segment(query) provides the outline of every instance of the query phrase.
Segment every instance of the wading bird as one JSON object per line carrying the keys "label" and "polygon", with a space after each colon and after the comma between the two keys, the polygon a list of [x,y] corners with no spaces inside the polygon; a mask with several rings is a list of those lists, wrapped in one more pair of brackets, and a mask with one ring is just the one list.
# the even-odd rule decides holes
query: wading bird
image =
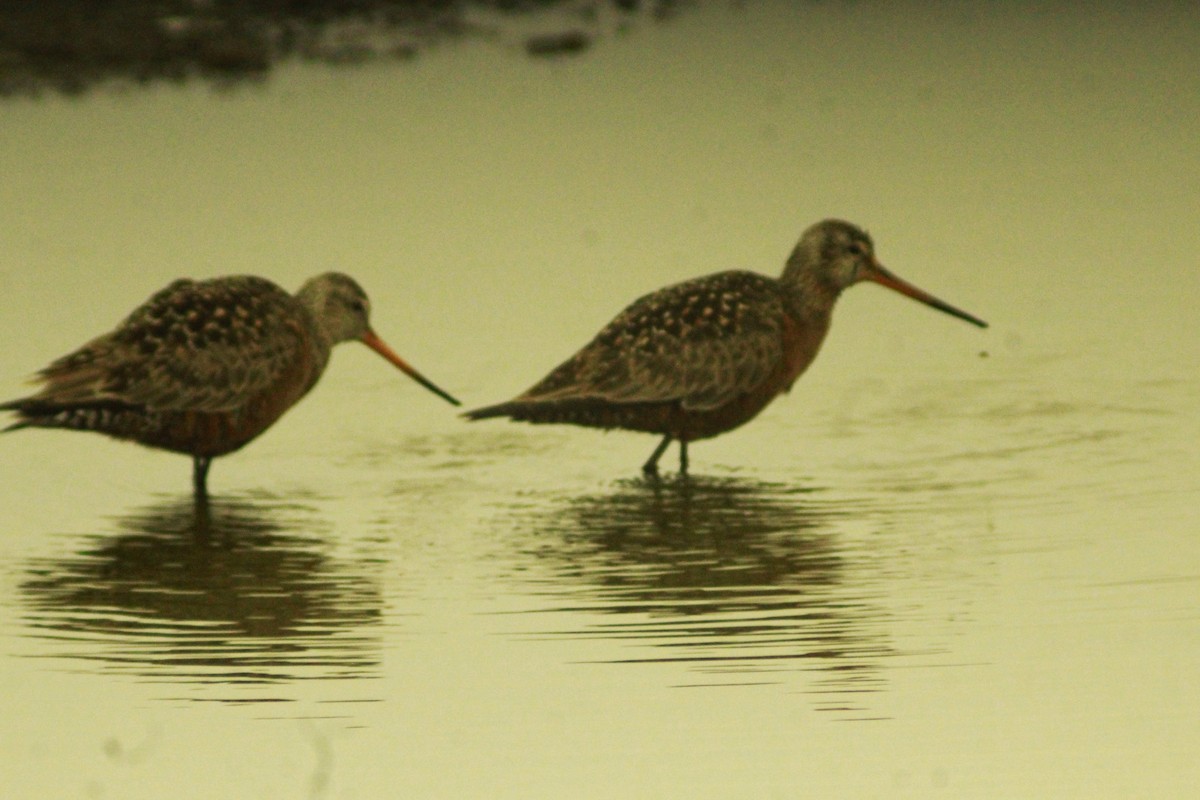
{"label": "wading bird", "polygon": [[43,388],[34,395],[0,404],[0,409],[16,412],[17,421],[4,430],[35,427],[93,431],[194,457],[193,483],[197,499],[207,497],[206,475],[212,458],[238,450],[267,429],[315,385],[327,365],[333,345],[350,340],[360,340],[426,388],[457,406],[458,401],[423,377],[395,353],[370,329],[368,296],[354,280],[342,273],[326,273],[308,280],[294,296],[262,277],[232,276],[203,281],[177,280],[151,297],[116,328],[51,363],[35,376]]}
{"label": "wading bird", "polygon": [[470,420],[499,417],[534,423],[563,423],[607,429],[617,428],[658,434],[663,438],[642,468],[647,475],[657,475],[657,461],[672,441],[680,443],[680,473],[687,474],[687,444],[726,432],[751,420],[780,393],[787,392],[815,357],[829,329],[833,307],[844,288],[869,280],[983,328],[987,323],[940,300],[893,275],[876,260],[872,239],[857,226],[840,220],[825,220],[805,230],[778,279],[744,271],[721,272],[663,288],[636,300],[609,323],[586,346],[521,395],[509,401],[465,413]]}

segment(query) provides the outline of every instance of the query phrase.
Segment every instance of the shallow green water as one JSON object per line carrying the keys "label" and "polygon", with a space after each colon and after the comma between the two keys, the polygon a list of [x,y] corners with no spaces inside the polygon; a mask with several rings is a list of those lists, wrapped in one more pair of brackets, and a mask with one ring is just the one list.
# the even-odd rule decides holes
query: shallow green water
{"label": "shallow green water", "polygon": [[735,266],[776,274],[801,229],[824,215],[867,225],[888,268],[993,324],[983,332],[873,287],[846,293],[822,355],[794,389],[744,429],[692,448],[693,481],[646,484],[636,471],[656,442],[631,434],[465,421],[358,345],[341,347],[318,389],[256,443],[213,466],[208,517],[193,514],[187,460],[81,434],[28,432],[0,438],[0,679],[8,705],[0,730],[0,766],[10,797],[1189,797],[1197,781],[1200,552],[1193,515],[1200,495],[1197,225],[1200,16],[1192,12],[1010,11],[993,7],[765,5],[736,10],[708,8],[601,43],[584,59],[535,64],[481,43],[447,47],[415,63],[339,71],[293,68],[266,86],[216,94],[201,86],[5,104],[0,110],[0,204],[9,220],[0,242],[0,357],[8,397],[20,394],[22,377],[108,327],[170,278],[254,271],[290,287],[329,267],[353,273],[373,296],[375,329],[428,376],[473,407],[527,387],[637,295],[685,277]]}

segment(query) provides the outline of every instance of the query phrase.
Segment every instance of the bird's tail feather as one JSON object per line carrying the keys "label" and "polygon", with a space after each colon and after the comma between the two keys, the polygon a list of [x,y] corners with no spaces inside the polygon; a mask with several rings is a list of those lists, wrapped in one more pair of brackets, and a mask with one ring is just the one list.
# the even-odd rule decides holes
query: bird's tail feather
{"label": "bird's tail feather", "polygon": [[108,432],[119,435],[130,412],[137,410],[128,404],[114,401],[99,401],[92,403],[74,403],[66,404],[36,397],[31,397],[0,403],[0,411],[14,412],[18,419],[4,428],[0,432],[5,432],[27,428],[53,428]]}

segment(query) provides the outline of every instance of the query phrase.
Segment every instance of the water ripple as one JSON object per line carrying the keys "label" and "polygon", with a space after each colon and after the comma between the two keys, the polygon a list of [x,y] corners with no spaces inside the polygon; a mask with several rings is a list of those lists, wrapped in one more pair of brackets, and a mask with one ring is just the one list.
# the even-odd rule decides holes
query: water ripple
{"label": "water ripple", "polygon": [[298,680],[371,677],[379,671],[381,592],[367,565],[334,560],[323,552],[322,523],[305,505],[260,497],[242,497],[197,509],[189,498],[163,501],[112,520],[116,531],[78,536],[74,553],[30,561],[22,585],[27,631],[52,645],[38,657],[68,658],[148,680],[208,685],[234,695],[217,699],[248,700],[235,687],[251,692],[250,699],[263,699],[264,686]]}
{"label": "water ripple", "polygon": [[846,556],[840,549],[837,525],[854,511],[822,498],[819,490],[738,478],[694,478],[689,481],[661,484],[636,480],[619,482],[607,491],[579,497],[560,497],[514,512],[515,542],[522,552],[503,579],[524,581],[544,604],[523,613],[548,615],[533,635],[607,641],[614,645],[604,662],[630,664],[676,663],[709,677],[686,686],[743,684],[747,681],[780,683],[785,672],[805,671],[818,675],[811,687],[820,707],[862,710],[865,694],[882,689],[881,661],[896,652],[887,632],[888,613],[867,588],[847,582]]}

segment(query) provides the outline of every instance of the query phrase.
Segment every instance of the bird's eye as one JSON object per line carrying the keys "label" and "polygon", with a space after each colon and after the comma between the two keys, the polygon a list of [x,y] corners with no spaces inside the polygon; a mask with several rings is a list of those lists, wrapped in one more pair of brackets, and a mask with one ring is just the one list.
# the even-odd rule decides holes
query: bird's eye
{"label": "bird's eye", "polygon": [[859,256],[866,255],[867,251],[865,244],[860,241],[854,241],[849,244],[849,252],[854,255]]}

